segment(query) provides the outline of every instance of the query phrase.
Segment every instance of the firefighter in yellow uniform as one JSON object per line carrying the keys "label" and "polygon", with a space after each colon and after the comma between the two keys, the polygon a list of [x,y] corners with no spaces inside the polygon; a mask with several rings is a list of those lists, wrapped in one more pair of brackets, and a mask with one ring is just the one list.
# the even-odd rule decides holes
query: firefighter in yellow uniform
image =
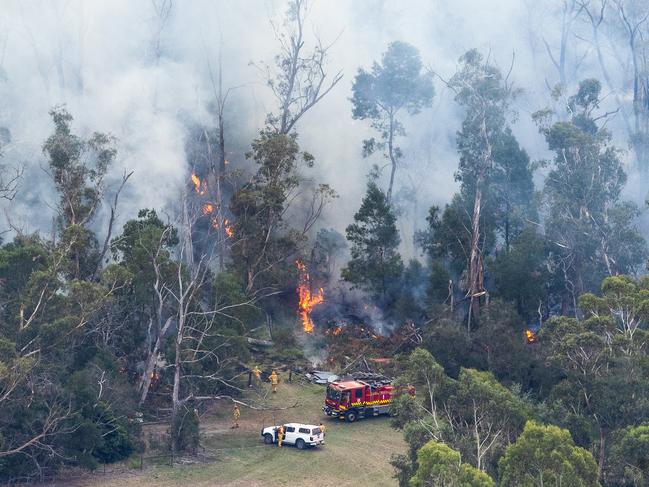
{"label": "firefighter in yellow uniform", "polygon": [[261,379],[261,372],[262,372],[256,364],[252,371],[253,374],[259,382]]}
{"label": "firefighter in yellow uniform", "polygon": [[233,428],[239,428],[239,424],[238,421],[241,415],[240,410],[237,404],[235,404],[233,408],[233,419],[234,423],[232,427]]}
{"label": "firefighter in yellow uniform", "polygon": [[283,443],[285,433],[283,424],[282,425],[278,427],[277,434],[278,445],[280,449],[282,446],[282,441]]}
{"label": "firefighter in yellow uniform", "polygon": [[269,381],[271,382],[272,388],[272,392],[275,393],[277,392],[277,388],[279,381],[279,377],[275,370],[273,370],[269,377]]}
{"label": "firefighter in yellow uniform", "polygon": [[323,435],[323,439],[324,438],[326,430],[326,426],[321,422],[320,421],[319,427]]}

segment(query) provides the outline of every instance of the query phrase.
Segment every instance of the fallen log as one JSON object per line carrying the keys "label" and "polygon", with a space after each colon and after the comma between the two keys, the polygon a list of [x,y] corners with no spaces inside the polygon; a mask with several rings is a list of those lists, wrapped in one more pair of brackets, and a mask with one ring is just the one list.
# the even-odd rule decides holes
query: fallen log
{"label": "fallen log", "polygon": [[247,339],[248,343],[255,346],[266,347],[271,347],[275,344],[272,341],[266,340],[257,339],[249,337],[245,338]]}

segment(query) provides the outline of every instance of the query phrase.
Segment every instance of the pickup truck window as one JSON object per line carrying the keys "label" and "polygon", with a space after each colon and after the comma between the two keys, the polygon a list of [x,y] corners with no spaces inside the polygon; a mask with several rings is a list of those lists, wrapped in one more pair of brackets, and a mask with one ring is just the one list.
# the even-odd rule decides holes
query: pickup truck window
{"label": "pickup truck window", "polygon": [[299,433],[306,434],[310,434],[310,430],[306,428],[299,428]]}
{"label": "pickup truck window", "polygon": [[295,428],[293,427],[286,427],[286,432],[290,432],[291,433],[295,431]]}

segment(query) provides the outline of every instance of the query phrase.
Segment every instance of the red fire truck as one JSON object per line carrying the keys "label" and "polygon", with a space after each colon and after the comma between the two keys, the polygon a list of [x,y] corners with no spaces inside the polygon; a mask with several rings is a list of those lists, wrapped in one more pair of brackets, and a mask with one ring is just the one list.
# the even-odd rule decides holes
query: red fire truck
{"label": "red fire truck", "polygon": [[391,403],[396,396],[405,391],[411,395],[415,395],[415,389],[411,386],[406,389],[397,388],[386,381],[366,381],[358,379],[341,380],[330,383],[327,388],[325,403],[323,410],[327,415],[344,419],[348,422],[353,422],[357,419],[389,413]]}

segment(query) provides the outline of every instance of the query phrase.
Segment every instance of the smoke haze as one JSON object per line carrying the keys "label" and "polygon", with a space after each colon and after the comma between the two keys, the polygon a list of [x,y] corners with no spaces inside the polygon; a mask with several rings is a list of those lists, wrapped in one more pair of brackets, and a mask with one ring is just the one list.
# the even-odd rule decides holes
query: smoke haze
{"label": "smoke haze", "polygon": [[[226,110],[228,158],[235,164],[243,165],[248,145],[276,105],[264,79],[263,63],[272,64],[277,48],[271,21],[280,26],[287,3],[267,0],[175,1],[167,13],[164,0],[23,1],[3,0],[0,15],[0,126],[10,130],[11,141],[4,149],[3,164],[24,164],[26,169],[18,197],[10,206],[12,223],[26,231],[50,231],[56,197],[43,169],[42,143],[53,130],[47,110],[63,103],[75,118],[74,130],[82,136],[97,131],[113,133],[119,140],[117,164],[111,169],[110,180],[118,181],[124,171],[134,171],[119,208],[119,224],[146,207],[164,211],[176,203],[191,169],[184,153],[188,127],[195,123],[216,125],[209,109],[215,94],[214,79],[221,65],[224,89],[233,88]],[[323,0],[313,2],[307,21],[307,41],[317,34],[325,44],[332,43],[328,73],[343,72],[343,81],[296,125],[301,146],[316,156],[316,167],[304,173],[330,185],[341,195],[328,210],[323,224],[342,231],[360,204],[371,165],[383,163],[378,153],[368,160],[361,158],[361,140],[372,135],[367,122],[351,119],[351,85],[358,67],[370,68],[391,41],[402,40],[418,47],[425,65],[446,79],[454,73],[459,56],[474,46],[495,61],[506,74],[513,62],[510,80],[525,91],[516,104],[518,119],[514,132],[533,160],[549,156],[529,114],[549,104],[550,88],[560,80],[546,49],[555,49],[560,39],[561,2],[456,0],[452,1]],[[404,251],[413,255],[412,230],[422,226],[429,205],[447,203],[456,189],[453,174],[458,164],[454,138],[462,117],[450,91],[436,78],[433,106],[414,117],[404,118],[408,137],[403,139],[404,163],[397,175],[396,195],[405,209],[400,222]],[[569,85],[574,86],[581,78],[602,76],[591,49],[581,43],[575,52],[569,52]],[[645,197],[646,182],[630,173],[627,197],[641,202]],[[618,116],[611,124],[617,145],[625,149],[628,145]],[[612,94],[606,101],[615,106]]]}

